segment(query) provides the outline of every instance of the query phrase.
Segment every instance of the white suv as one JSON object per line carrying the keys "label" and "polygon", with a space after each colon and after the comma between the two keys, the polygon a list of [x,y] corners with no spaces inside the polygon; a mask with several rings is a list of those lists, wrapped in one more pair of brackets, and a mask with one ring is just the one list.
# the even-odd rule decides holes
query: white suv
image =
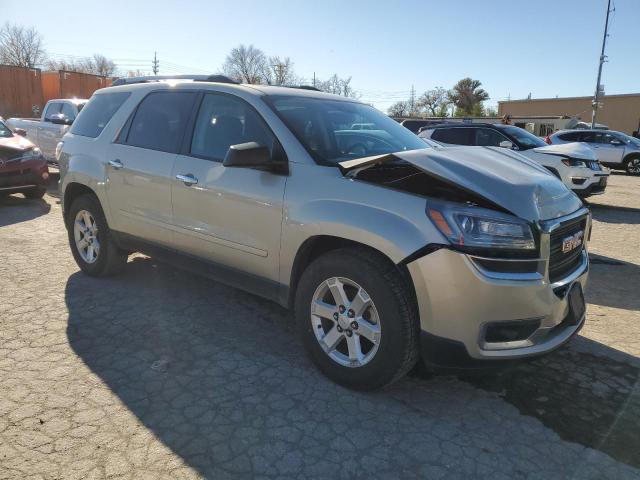
{"label": "white suv", "polygon": [[542,139],[521,128],[515,126],[496,124],[468,123],[470,124],[445,124],[431,127],[422,131],[419,136],[423,138],[429,138],[445,145],[466,145],[500,147],[514,150],[542,165],[563,181],[564,184],[582,198],[592,195],[604,193],[607,184],[609,173],[607,169],[603,168],[592,150],[584,145],[577,143],[549,146]]}

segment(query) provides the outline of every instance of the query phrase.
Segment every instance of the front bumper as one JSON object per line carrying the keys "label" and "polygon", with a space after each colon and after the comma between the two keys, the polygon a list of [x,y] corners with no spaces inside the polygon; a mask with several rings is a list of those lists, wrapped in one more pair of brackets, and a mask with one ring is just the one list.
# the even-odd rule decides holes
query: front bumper
{"label": "front bumper", "polygon": [[[583,291],[586,286],[589,266],[587,250],[583,249],[578,267],[554,284],[549,281],[546,255],[541,254],[539,271],[528,273],[498,273],[486,270],[471,256],[448,249],[443,248],[418,259],[407,265],[415,288],[423,337],[423,358],[430,363],[445,366],[451,366],[451,354],[457,358],[464,356],[477,361],[505,360],[536,356],[556,349],[577,333],[584,323],[585,317],[572,318],[568,295],[573,285],[580,284]],[[488,333],[490,329],[501,325],[534,325],[526,332],[526,337],[510,340],[498,339]]]}
{"label": "front bumper", "polygon": [[572,190],[578,195],[582,197],[586,197],[591,195],[604,194],[608,182],[609,172],[603,172],[601,173],[593,173],[589,176],[574,176],[570,177],[572,182]]}
{"label": "front bumper", "polygon": [[0,170],[0,192],[10,193],[19,192],[33,188],[48,185],[49,179],[49,175],[48,168],[45,162],[38,161],[36,162],[23,162],[10,169]]}

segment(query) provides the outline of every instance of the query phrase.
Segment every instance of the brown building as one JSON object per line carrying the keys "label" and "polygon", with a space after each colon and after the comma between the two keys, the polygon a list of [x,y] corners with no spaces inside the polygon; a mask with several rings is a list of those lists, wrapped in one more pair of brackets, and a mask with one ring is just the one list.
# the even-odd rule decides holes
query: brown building
{"label": "brown building", "polygon": [[[591,122],[593,96],[575,97],[515,100],[498,102],[498,111],[499,117],[508,114],[514,116],[528,117],[535,116],[559,116],[576,117],[583,121]],[[601,97],[602,107],[598,111],[596,119],[597,123],[606,124],[611,130],[618,130],[629,134],[640,127],[640,93],[632,94],[608,95]]]}

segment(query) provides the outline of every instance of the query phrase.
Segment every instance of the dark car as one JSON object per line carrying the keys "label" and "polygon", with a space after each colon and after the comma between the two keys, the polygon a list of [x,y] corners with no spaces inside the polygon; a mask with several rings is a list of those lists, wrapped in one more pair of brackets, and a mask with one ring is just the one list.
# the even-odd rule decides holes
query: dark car
{"label": "dark car", "polygon": [[0,196],[16,193],[22,193],[28,198],[42,198],[45,192],[49,177],[47,162],[38,148],[30,141],[7,127],[5,123],[0,120]]}

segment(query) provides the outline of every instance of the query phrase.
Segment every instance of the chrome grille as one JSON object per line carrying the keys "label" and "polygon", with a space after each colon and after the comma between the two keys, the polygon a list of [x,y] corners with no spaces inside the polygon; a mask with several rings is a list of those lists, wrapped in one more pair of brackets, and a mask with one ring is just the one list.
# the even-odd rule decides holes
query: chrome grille
{"label": "chrome grille", "polygon": [[[581,264],[582,258],[582,254],[586,240],[586,236],[587,216],[585,215],[567,221],[562,223],[551,232],[550,239],[549,272],[549,279],[553,283],[565,277],[570,274]],[[563,252],[563,244],[566,239],[581,231],[584,233],[583,240],[581,245],[567,252]]]}

